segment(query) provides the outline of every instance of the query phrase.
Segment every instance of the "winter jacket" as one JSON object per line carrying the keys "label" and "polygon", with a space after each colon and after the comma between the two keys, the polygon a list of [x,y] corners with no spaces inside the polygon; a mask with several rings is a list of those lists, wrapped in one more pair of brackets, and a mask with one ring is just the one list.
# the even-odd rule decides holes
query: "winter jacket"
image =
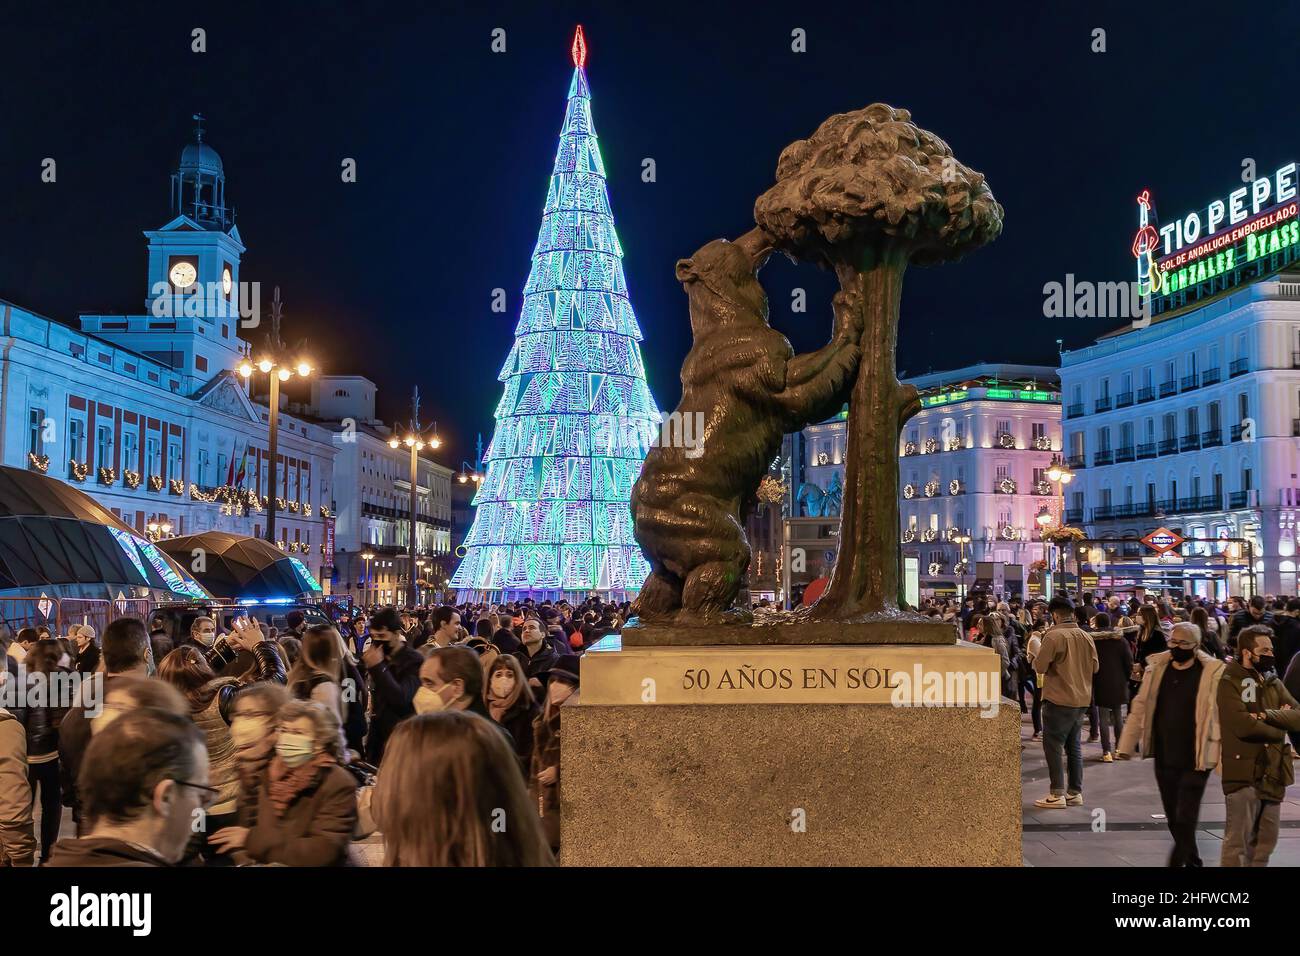
{"label": "winter jacket", "polygon": [[29,784],[25,728],[8,710],[0,708],[0,868],[11,866],[29,867],[33,864],[36,847],[33,825],[31,788]]}
{"label": "winter jacket", "polygon": [[356,778],[340,765],[323,766],[312,783],[294,798],[281,816],[270,799],[270,774],[265,775],[259,794],[256,823],[249,833],[243,850],[248,856],[261,863],[316,867],[341,866],[348,862],[348,853],[357,819]]}
{"label": "winter jacket", "polygon": [[[1234,662],[1226,666],[1218,690],[1218,708],[1223,728],[1223,749],[1222,772],[1224,793],[1229,794],[1253,785],[1261,800],[1282,801],[1287,788],[1295,779],[1287,732],[1300,732],[1300,706],[1279,678],[1272,676],[1265,677]],[[1261,719],[1250,714],[1263,714]]]}
{"label": "winter jacket", "polygon": [[1093,682],[1094,701],[1097,705],[1105,707],[1117,707],[1129,703],[1129,682],[1133,661],[1132,651],[1127,640],[1119,631],[1094,631],[1092,635],[1098,658],[1098,669]]}
{"label": "winter jacket", "polygon": [[372,717],[366,743],[366,760],[377,767],[381,762],[386,743],[397,723],[415,713],[413,699],[419,687],[419,672],[424,660],[420,653],[403,644],[393,651],[385,650],[385,659],[367,671],[370,683]]}
{"label": "winter jacket", "polygon": [[534,742],[534,721],[540,712],[537,703],[530,703],[521,696],[510,709],[506,711],[496,723],[510,734],[514,750],[520,762],[521,770],[526,776],[530,768]]}
{"label": "winter jacket", "polygon": [[1292,660],[1300,649],[1300,619],[1290,614],[1279,614],[1275,616],[1273,625],[1274,633],[1273,642],[1277,673],[1284,674]]}
{"label": "winter jacket", "polygon": [[1076,626],[1068,624],[1052,625],[1044,634],[1034,662],[1035,670],[1040,676],[1039,685],[1042,689],[1042,700],[1063,707],[1087,707],[1091,704],[1093,677],[1098,668],[1097,652],[1089,634]]}
{"label": "winter jacket", "polygon": [[520,649],[514,653],[523,667],[526,679],[538,678],[545,685],[546,679],[541,675],[553,667],[558,657],[552,644],[548,640],[543,640],[536,653],[530,656],[525,646],[521,645]]}
{"label": "winter jacket", "polygon": [[1237,612],[1230,618],[1227,643],[1231,647],[1235,648],[1237,635],[1246,627],[1258,625],[1273,627],[1275,623],[1273,614],[1266,610],[1258,620],[1253,617],[1249,607]]}
{"label": "winter jacket", "polygon": [[87,837],[63,839],[54,845],[47,867],[170,867],[168,862],[145,847],[116,839]]}
{"label": "winter jacket", "polygon": [[[1139,743],[1143,759],[1154,756],[1154,723],[1160,684],[1171,661],[1171,654],[1167,651],[1150,656],[1137,696],[1132,700],[1129,715],[1116,748],[1117,753],[1131,755]],[[1220,710],[1216,702],[1216,693],[1225,663],[1199,650],[1195,653],[1203,668],[1197,691],[1195,725],[1195,760],[1197,770],[1213,770],[1220,760]]]}

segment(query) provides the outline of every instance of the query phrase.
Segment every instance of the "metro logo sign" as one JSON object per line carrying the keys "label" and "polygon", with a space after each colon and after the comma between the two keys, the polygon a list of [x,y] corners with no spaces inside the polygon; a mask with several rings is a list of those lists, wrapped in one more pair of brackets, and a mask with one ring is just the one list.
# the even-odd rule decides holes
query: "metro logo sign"
{"label": "metro logo sign", "polygon": [[1163,554],[1179,547],[1186,539],[1180,535],[1165,528],[1161,527],[1142,538],[1141,541],[1158,554]]}

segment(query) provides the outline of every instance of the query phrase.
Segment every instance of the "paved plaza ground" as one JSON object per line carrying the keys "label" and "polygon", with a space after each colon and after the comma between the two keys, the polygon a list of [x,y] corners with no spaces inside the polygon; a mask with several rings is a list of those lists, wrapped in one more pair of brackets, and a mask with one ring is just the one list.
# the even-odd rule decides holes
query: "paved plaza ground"
{"label": "paved plaza ground", "polygon": [[[1172,842],[1167,829],[1151,762],[1137,759],[1100,763],[1101,743],[1084,743],[1084,806],[1049,810],[1034,807],[1034,801],[1048,793],[1048,774],[1041,742],[1029,740],[1032,728],[1027,714],[1023,722],[1022,779],[1024,863],[1028,866],[1076,866],[1121,867],[1165,866]],[[1205,866],[1218,866],[1226,811],[1220,776],[1213,774],[1207,784],[1199,823],[1198,846]],[[1269,863],[1274,866],[1300,866],[1300,786],[1292,786],[1282,807],[1280,838]],[[1094,813],[1098,808],[1104,811],[1105,830],[1094,831]]]}

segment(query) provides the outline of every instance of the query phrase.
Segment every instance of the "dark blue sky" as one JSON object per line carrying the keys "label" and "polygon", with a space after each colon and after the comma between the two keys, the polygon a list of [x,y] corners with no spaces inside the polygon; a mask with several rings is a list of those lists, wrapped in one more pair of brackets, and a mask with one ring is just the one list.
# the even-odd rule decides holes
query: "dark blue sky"
{"label": "dark blue sky", "polygon": [[[1003,238],[960,264],[909,271],[904,291],[899,370],[915,373],[975,361],[1054,362],[1057,337],[1077,347],[1107,330],[1109,322],[1044,320],[1042,286],[1071,272],[1083,280],[1131,279],[1137,192],[1148,187],[1166,218],[1231,191],[1247,156],[1265,173],[1296,157],[1298,5],[1275,2],[1258,18],[1217,3],[1148,7],[1131,4],[700,3],[346,4],[228,2],[220,4],[9,4],[0,12],[3,82],[0,97],[0,296],[75,326],[77,312],[139,312],[145,293],[145,231],[168,220],[168,179],[198,111],[207,115],[208,140],[222,155],[245,244],[243,278],[283,287],[286,339],[311,338],[327,371],[364,373],[381,385],[381,415],[404,415],[411,386],[418,383],[458,465],[480,429],[487,438],[534,245],[571,71],[568,49],[575,23],[586,27],[594,112],[653,393],[666,410],[679,398],[678,368],[690,344],[684,298],[673,265],[712,237],[737,235],[752,224],[752,200],[770,184],[780,150],[831,114],[880,100],[911,110],[915,121],[948,140],[960,160],[984,172],[1007,213]],[[774,260],[763,273],[776,324],[801,351],[817,347],[829,332],[829,277]],[[790,314],[790,287],[809,289],[810,312]],[[41,159],[58,160],[58,183],[39,183]],[[340,183],[341,158],[358,160],[358,183]],[[511,296],[506,316],[489,311],[495,286]],[[190,29],[208,32],[208,53],[190,53]],[[489,51],[494,27],[507,30],[507,53]],[[1107,30],[1107,53],[1089,51],[1095,27]],[[807,31],[808,53],[790,51],[794,28]],[[657,161],[657,183],[640,181],[645,157]]]}

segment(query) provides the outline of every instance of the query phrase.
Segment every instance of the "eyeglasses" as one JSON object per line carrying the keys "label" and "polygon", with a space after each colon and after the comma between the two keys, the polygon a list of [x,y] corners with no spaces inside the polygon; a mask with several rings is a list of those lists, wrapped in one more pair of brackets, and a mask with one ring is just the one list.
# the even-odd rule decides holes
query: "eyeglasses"
{"label": "eyeglasses", "polygon": [[173,782],[181,786],[187,787],[204,792],[199,800],[204,807],[211,806],[216,800],[220,792],[218,788],[173,778]]}

